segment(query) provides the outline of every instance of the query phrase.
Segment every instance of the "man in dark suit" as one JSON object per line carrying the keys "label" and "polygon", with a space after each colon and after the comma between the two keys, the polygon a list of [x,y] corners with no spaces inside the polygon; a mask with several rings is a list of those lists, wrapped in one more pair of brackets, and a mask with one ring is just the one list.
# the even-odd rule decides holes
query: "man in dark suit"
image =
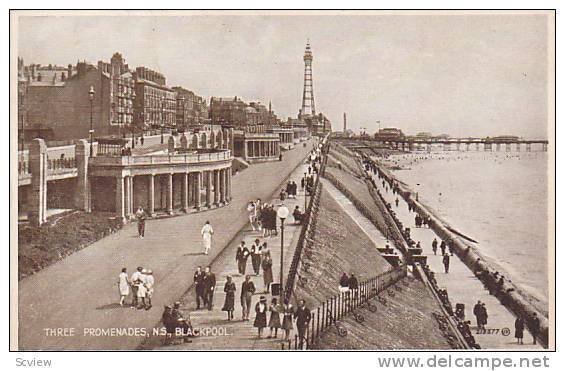
{"label": "man in dark suit", "polygon": [[216,285],[216,281],[215,274],[211,272],[211,268],[208,266],[206,268],[203,282],[204,286],[204,290],[205,298],[208,309],[208,310],[212,310],[213,304],[213,300],[214,290]]}
{"label": "man in dark suit", "polygon": [[299,348],[302,349],[308,325],[311,319],[311,313],[309,309],[305,306],[305,300],[300,300],[298,305],[298,309],[294,312],[294,317],[296,320],[296,324],[298,332],[299,340]]}
{"label": "man in dark suit", "polygon": [[236,260],[238,266],[238,270],[240,275],[244,275],[246,270],[247,259],[249,255],[249,251],[247,247],[245,245],[245,241],[241,241],[241,243],[236,252],[235,260]]}
{"label": "man in dark suit", "polygon": [[204,278],[205,274],[206,273],[202,272],[201,266],[198,266],[193,278],[194,280],[196,294],[196,298],[197,310],[200,309],[201,301],[202,299],[203,306],[206,306],[206,299],[204,293]]}

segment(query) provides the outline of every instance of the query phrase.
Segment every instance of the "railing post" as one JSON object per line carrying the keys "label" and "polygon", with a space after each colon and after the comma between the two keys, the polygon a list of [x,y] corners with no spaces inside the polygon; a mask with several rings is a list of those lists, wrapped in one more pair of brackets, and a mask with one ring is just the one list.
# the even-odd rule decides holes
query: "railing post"
{"label": "railing post", "polygon": [[319,337],[320,329],[320,308],[319,305],[317,309],[316,322],[316,337]]}
{"label": "railing post", "polygon": [[324,331],[326,327],[325,325],[327,316],[327,310],[325,304],[326,303],[322,303],[322,326],[321,324],[322,331]]}

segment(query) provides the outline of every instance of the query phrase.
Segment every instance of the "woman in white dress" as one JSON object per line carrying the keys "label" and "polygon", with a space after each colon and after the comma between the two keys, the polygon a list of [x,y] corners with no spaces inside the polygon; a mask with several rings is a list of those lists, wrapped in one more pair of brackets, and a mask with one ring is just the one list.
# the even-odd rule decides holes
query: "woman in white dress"
{"label": "woman in white dress", "polygon": [[203,243],[205,251],[204,254],[207,255],[211,247],[212,240],[212,236],[214,233],[212,226],[211,226],[209,221],[206,221],[206,222],[201,231],[202,236],[203,240]]}
{"label": "woman in white dress", "polygon": [[129,294],[130,282],[128,278],[127,269],[122,267],[122,271],[119,275],[118,285],[120,294],[120,306],[123,306],[125,299]]}

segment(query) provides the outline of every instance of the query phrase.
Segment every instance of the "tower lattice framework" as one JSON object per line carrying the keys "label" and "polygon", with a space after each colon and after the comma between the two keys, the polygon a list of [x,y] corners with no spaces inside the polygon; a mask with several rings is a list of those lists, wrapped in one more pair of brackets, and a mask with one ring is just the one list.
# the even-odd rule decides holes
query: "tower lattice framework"
{"label": "tower lattice framework", "polygon": [[312,69],[312,65],[313,57],[309,41],[307,41],[304,57],[305,68],[304,71],[304,84],[302,104],[302,109],[301,111],[302,115],[316,115],[313,86]]}

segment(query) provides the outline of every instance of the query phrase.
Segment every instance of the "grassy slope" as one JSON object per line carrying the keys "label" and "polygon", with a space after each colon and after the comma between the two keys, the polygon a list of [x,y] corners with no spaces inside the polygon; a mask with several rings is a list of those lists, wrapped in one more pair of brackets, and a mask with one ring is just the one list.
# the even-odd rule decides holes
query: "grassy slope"
{"label": "grassy slope", "polygon": [[319,346],[320,349],[362,349],[383,350],[406,349],[451,349],[450,344],[432,315],[433,312],[441,313],[436,303],[431,297],[421,282],[407,278],[403,281],[409,286],[397,285],[402,288],[402,292],[394,291],[394,298],[387,294],[383,295],[387,300],[387,304],[385,305],[375,300],[371,301],[377,306],[377,312],[373,313],[364,308],[359,310],[365,318],[365,322],[361,324],[357,323],[350,314],[341,323],[348,331],[347,337],[339,337],[335,329],[329,329],[322,335]]}
{"label": "grassy slope", "polygon": [[300,271],[301,276],[307,277],[308,283],[303,287],[298,282],[295,292],[297,297],[306,299],[310,308],[314,308],[320,303],[337,294],[339,278],[343,272],[354,273],[360,281],[373,277],[389,269],[390,265],[380,255],[369,238],[326,191],[322,190],[318,220],[315,232],[313,252],[310,259],[305,251],[304,260],[311,263],[311,267],[308,272]]}
{"label": "grassy slope", "polygon": [[110,227],[116,227],[114,223],[109,220],[113,213],[96,213],[75,212],[58,217],[51,218],[45,226],[35,227],[23,224],[18,226],[18,275],[19,279],[26,277],[83,248],[109,234]]}

